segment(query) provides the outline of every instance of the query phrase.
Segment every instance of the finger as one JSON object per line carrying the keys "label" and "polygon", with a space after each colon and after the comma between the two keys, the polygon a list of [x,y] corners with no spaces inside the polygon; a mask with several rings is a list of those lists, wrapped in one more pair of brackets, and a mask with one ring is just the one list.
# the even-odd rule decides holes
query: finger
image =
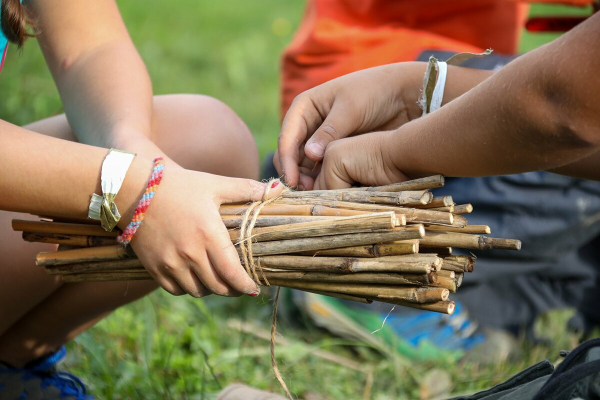
{"label": "finger", "polygon": [[246,271],[241,265],[238,254],[230,238],[229,234],[222,223],[210,229],[211,234],[208,242],[206,246],[208,252],[208,256],[213,265],[216,272],[222,280],[233,289],[239,292],[254,296],[258,295],[259,290],[256,283],[250,277]]}
{"label": "finger", "polygon": [[352,134],[356,129],[355,122],[347,114],[346,106],[344,102],[337,101],[332,108],[323,122],[306,143],[304,150],[307,157],[314,161],[318,161],[322,160],[328,145],[333,141],[344,138]]}
{"label": "finger", "polygon": [[205,286],[203,283],[195,273],[193,269],[193,263],[187,260],[180,260],[177,265],[172,264],[170,265],[165,264],[164,268],[184,291],[190,295],[197,298],[205,296],[211,293],[218,293]]}
{"label": "finger", "polygon": [[[146,270],[157,283],[166,291],[173,295],[178,296],[185,294],[186,292],[175,280],[168,275],[164,269],[157,265],[146,267],[146,265],[151,265],[142,259],[142,257],[139,257],[146,269]],[[158,272],[162,269],[162,272]]]}
{"label": "finger", "polygon": [[187,260],[187,264],[189,273],[212,293],[222,296],[238,296],[241,294],[229,285],[222,279],[205,251],[203,251],[196,254],[193,259]]}
{"label": "finger", "polygon": [[231,178],[219,176],[215,176],[215,185],[218,185],[219,199],[221,203],[250,202],[255,201],[259,201],[268,199],[279,196],[284,187],[279,180],[273,180],[269,185],[254,180],[238,178]]}
{"label": "finger", "polygon": [[356,139],[345,139],[336,142],[334,145],[329,146],[325,154],[320,172],[315,181],[314,190],[337,189],[350,188],[357,178],[353,172],[354,162],[361,163],[362,157],[354,152],[352,144]]}
{"label": "finger", "polygon": [[[321,114],[315,105],[321,103],[325,103],[329,104],[332,100],[323,96],[320,91],[313,90],[299,95],[294,101],[290,107],[284,118],[278,141],[278,145],[279,167],[278,172],[283,176],[286,183],[294,188],[297,184],[299,175],[298,164],[303,157],[302,153],[304,144],[308,138],[323,121]],[[325,108],[329,108],[328,104]]]}

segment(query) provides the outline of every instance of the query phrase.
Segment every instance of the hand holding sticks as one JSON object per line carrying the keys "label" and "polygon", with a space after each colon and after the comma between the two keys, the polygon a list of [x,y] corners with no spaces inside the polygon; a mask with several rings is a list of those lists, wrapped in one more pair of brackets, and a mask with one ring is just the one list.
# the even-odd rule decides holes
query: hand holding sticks
{"label": "hand holding sticks", "polygon": [[[473,272],[474,258],[452,254],[452,248],[520,250],[520,240],[493,238],[485,236],[491,232],[488,226],[470,226],[463,215],[472,211],[472,205],[455,205],[451,196],[434,197],[428,190],[443,186],[444,180],[440,175],[374,188],[354,188],[342,190],[303,192],[286,192],[282,197],[263,207],[249,236],[239,234],[247,205],[223,205],[220,210],[224,223],[230,230],[231,239],[241,255],[240,242],[245,240],[251,248],[261,283],[285,287],[368,303],[374,300],[426,310],[452,314],[455,304],[447,298],[460,287],[465,272]],[[98,226],[87,223],[74,223],[14,220],[13,229],[22,232],[25,241],[67,245],[70,249],[38,254],[36,262],[50,274],[58,274],[67,282],[151,279],[133,252],[116,244],[117,232],[108,233]]]}

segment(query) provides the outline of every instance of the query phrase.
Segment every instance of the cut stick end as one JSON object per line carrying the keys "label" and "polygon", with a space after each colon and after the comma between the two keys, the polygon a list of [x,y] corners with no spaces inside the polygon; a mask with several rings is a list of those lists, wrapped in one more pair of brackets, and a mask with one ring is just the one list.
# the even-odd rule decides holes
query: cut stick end
{"label": "cut stick end", "polygon": [[426,205],[432,202],[433,201],[433,197],[432,193],[428,192],[427,192],[423,194],[419,200],[419,203],[423,205]]}

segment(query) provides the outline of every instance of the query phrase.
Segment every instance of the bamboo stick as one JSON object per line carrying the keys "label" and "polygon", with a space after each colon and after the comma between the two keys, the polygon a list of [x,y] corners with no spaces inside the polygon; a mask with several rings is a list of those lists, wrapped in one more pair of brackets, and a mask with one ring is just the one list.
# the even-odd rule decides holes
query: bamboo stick
{"label": "bamboo stick", "polygon": [[411,287],[387,285],[369,285],[344,283],[344,284],[322,282],[302,281],[297,281],[273,278],[268,281],[273,285],[305,290],[320,290],[352,295],[354,296],[371,298],[376,301],[380,296],[392,296],[401,300],[414,303],[432,303],[438,301],[443,301],[447,299],[449,294],[449,290],[444,288],[418,287]]}
{"label": "bamboo stick", "polygon": [[128,259],[124,259],[107,261],[91,262],[46,266],[46,273],[54,275],[59,275],[81,273],[116,271],[122,271],[136,269],[144,269],[139,259],[135,258],[130,258]]}
{"label": "bamboo stick", "polygon": [[[449,213],[406,207],[397,207],[381,205],[335,201],[316,199],[310,200],[324,207],[328,210],[352,210],[358,212],[375,212],[394,211],[398,214],[404,214],[408,223],[446,224],[451,225],[455,224],[459,226],[467,225],[466,218]],[[282,199],[277,202],[290,207],[286,209],[289,213],[295,210],[291,207],[298,207],[298,212],[303,211],[306,205],[296,199]],[[271,211],[267,208],[271,206],[267,206],[262,209],[267,209],[267,213]],[[460,223],[457,223],[455,218],[459,218]],[[266,215],[264,211],[260,213]],[[350,216],[356,214],[346,214]]]}
{"label": "bamboo stick", "polygon": [[454,208],[454,214],[468,214],[473,212],[473,206],[470,204],[465,204],[461,205],[455,205]]}
{"label": "bamboo stick", "polygon": [[519,240],[499,238],[492,238],[479,235],[473,235],[449,232],[435,232],[431,231],[424,238],[420,239],[420,246],[446,246],[470,249],[495,249],[516,250],[520,250],[521,246],[521,242]]}
{"label": "bamboo stick", "polygon": [[363,190],[381,192],[393,192],[431,189],[443,187],[445,183],[445,179],[441,174],[427,177],[383,186],[373,187],[360,187],[345,189],[355,191]]}
{"label": "bamboo stick", "polygon": [[[275,226],[317,221],[332,220],[338,219],[344,217],[328,216],[279,216],[259,215],[256,220],[255,227]],[[222,218],[224,224],[228,229],[240,227],[244,218],[236,215],[223,215]]]}
{"label": "bamboo stick", "polygon": [[459,233],[472,234],[491,234],[491,230],[489,226],[485,225],[468,225],[464,227],[458,227],[440,226],[432,225],[426,227],[426,231],[438,231]]}
{"label": "bamboo stick", "polygon": [[452,270],[456,272],[472,272],[474,267],[475,261],[473,257],[461,255],[457,255],[453,256],[449,256],[443,257],[442,268],[448,270]]}
{"label": "bamboo stick", "polygon": [[358,257],[371,258],[387,256],[414,254],[419,252],[419,247],[418,240],[411,240],[400,243],[394,243],[345,247],[341,248],[299,253],[300,255],[323,256]]}
{"label": "bamboo stick", "polygon": [[138,271],[116,271],[106,272],[70,274],[61,275],[61,279],[65,282],[71,283],[78,282],[95,282],[118,281],[141,280],[152,280],[152,277],[148,274],[146,270],[142,270]]}
{"label": "bamboo stick", "polygon": [[[291,204],[269,204],[262,208],[261,215],[278,216],[347,216],[358,215],[374,212],[366,209],[359,210],[336,208],[329,207],[325,205],[316,204],[314,205],[289,203]],[[249,205],[221,205],[220,210],[221,216],[238,216],[243,215],[246,211]]]}
{"label": "bamboo stick", "polygon": [[374,301],[366,298],[349,295],[339,293],[322,291],[308,290],[304,291],[320,295],[338,298],[344,300],[348,300],[356,302],[358,302],[366,304],[372,304],[373,302]]}
{"label": "bamboo stick", "polygon": [[432,311],[452,315],[455,309],[455,303],[452,301],[447,301],[449,300],[425,304],[412,303],[404,301],[398,298],[391,296],[380,296],[373,300],[387,303],[391,304],[404,306],[428,311]]}
{"label": "bamboo stick", "polygon": [[34,242],[56,244],[78,247],[91,247],[112,245],[117,244],[116,238],[114,237],[91,236],[73,235],[69,235],[54,233],[23,232],[22,239],[28,242]]}
{"label": "bamboo stick", "polygon": [[414,255],[385,257],[370,259],[335,257],[317,257],[288,255],[270,256],[259,257],[256,261],[261,267],[299,271],[330,272],[344,273],[359,272],[396,272],[420,274],[426,274],[437,270],[442,266],[439,257],[416,254]]}
{"label": "bamboo stick", "polygon": [[403,205],[414,206],[429,204],[433,199],[432,194],[426,191],[381,192],[366,191],[326,190],[316,190],[312,191],[299,192],[291,191],[282,193],[282,199],[293,199],[297,202],[305,202],[311,204],[316,199],[330,201],[339,201],[359,203],[377,204],[381,204],[397,206]]}
{"label": "bamboo stick", "polygon": [[[323,249],[379,243],[403,239],[414,239],[424,236],[424,229],[422,225],[414,225],[406,228],[394,228],[387,231],[379,232],[348,234],[323,237],[316,237],[256,243],[252,245],[253,254],[257,256],[303,252]],[[115,260],[132,256],[119,245],[111,246],[95,247],[45,253],[40,253],[37,258],[37,262],[40,266]]]}
{"label": "bamboo stick", "polygon": [[107,246],[83,248],[78,249],[50,252],[43,252],[38,254],[36,258],[36,264],[40,266],[46,266],[61,265],[73,263],[80,263],[93,262],[107,260],[115,260],[135,257],[135,255],[129,247],[126,249],[119,245],[112,246]]}
{"label": "bamboo stick", "polygon": [[256,243],[251,246],[255,256],[274,254],[282,254],[312,251],[335,248],[390,242],[397,240],[414,239],[422,238],[424,235],[424,229],[422,225],[414,225],[410,226],[394,228],[387,231],[364,233],[347,234],[323,237],[305,238]]}
{"label": "bamboo stick", "polygon": [[[324,236],[354,233],[371,232],[381,230],[394,228],[397,224],[397,219],[394,212],[381,212],[340,218],[340,219],[300,223],[258,228],[254,229],[251,234],[253,242],[259,242]],[[230,237],[233,242],[237,242],[241,239],[239,230],[231,230]]]}
{"label": "bamboo stick", "polygon": [[337,273],[313,272],[289,271],[282,271],[262,270],[269,281],[272,279],[281,279],[307,281],[344,283],[378,284],[383,285],[398,285],[417,286],[432,285],[438,282],[437,272],[432,272],[428,274],[408,274],[386,273],[372,273],[364,272],[343,274]]}
{"label": "bamboo stick", "polygon": [[422,205],[415,205],[416,208],[423,208],[430,209],[428,208],[447,207],[452,207],[454,206],[454,202],[452,196],[435,196],[437,197],[433,197],[432,201],[429,203]]}
{"label": "bamboo stick", "polygon": [[464,278],[464,273],[457,273],[456,276],[456,284],[457,288],[461,286]]}
{"label": "bamboo stick", "polygon": [[432,283],[428,286],[435,287],[444,288],[449,290],[451,293],[455,293],[457,288],[456,282],[455,279],[443,276],[438,276],[438,280],[434,283]]}
{"label": "bamboo stick", "polygon": [[110,232],[105,231],[102,227],[94,225],[75,224],[69,223],[48,222],[21,220],[16,219],[12,221],[12,227],[14,231],[23,231],[41,233],[69,234],[74,235],[92,236],[115,237],[119,235],[120,231],[117,230]]}
{"label": "bamboo stick", "polygon": [[438,276],[443,277],[447,277],[453,279],[457,278],[456,277],[456,272],[454,271],[442,269],[441,270],[437,272]]}
{"label": "bamboo stick", "polygon": [[455,206],[453,205],[449,206],[435,207],[427,207],[427,209],[434,211],[436,211],[454,213],[455,209]]}

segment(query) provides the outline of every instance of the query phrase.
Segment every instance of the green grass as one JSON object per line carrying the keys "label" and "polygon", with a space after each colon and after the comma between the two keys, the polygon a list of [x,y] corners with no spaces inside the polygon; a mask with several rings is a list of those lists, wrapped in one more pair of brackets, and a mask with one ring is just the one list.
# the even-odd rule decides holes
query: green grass
{"label": "green grass", "polygon": [[[144,299],[120,309],[71,343],[68,364],[71,371],[81,376],[97,397],[108,399],[211,399],[225,385],[238,381],[261,388],[281,392],[271,370],[267,342],[227,327],[228,316],[250,321],[268,330],[271,305],[266,297],[255,299],[245,297],[240,299],[172,297],[162,292],[157,292]],[[245,120],[254,134],[262,156],[274,149],[279,128],[279,62],[281,51],[290,40],[303,11],[303,2],[288,0],[221,1],[189,0],[170,2],[162,0],[145,0],[142,7],[139,2],[119,2],[124,18],[148,68],[157,94],[183,92],[209,94],[226,102]],[[360,399],[367,381],[364,374],[311,356],[313,349],[323,348],[356,360],[375,369],[371,398],[377,400],[419,398],[419,387],[426,372],[433,368],[444,368],[451,372],[453,393],[470,392],[496,384],[526,366],[543,359],[556,360],[559,349],[572,347],[576,340],[563,329],[570,312],[562,311],[543,318],[538,323],[539,332],[553,340],[550,346],[531,346],[521,341],[523,355],[520,361],[483,367],[460,363],[410,363],[394,354],[382,355],[362,345],[333,338],[318,331],[300,332],[282,324],[280,331],[294,342],[277,348],[281,370],[293,393],[307,399]],[[35,41],[30,41],[20,53],[11,48],[0,82],[3,100],[0,104],[0,118],[20,125],[61,112],[61,104]],[[528,51],[556,36],[526,34],[521,48]],[[558,8],[538,7],[533,12],[541,14],[563,10]]]}

